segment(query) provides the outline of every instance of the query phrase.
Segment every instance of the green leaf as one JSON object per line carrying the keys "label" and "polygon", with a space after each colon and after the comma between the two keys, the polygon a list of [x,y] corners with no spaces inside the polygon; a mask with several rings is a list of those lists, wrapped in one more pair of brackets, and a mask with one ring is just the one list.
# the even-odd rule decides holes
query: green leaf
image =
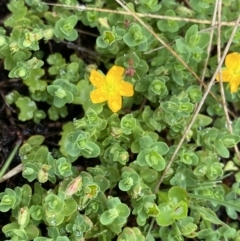
{"label": "green leaf", "polygon": [[21,205],[24,206],[28,206],[31,200],[32,195],[32,191],[31,187],[27,184],[24,184],[22,187],[22,196]]}
{"label": "green leaf", "polygon": [[56,174],[61,175],[59,176],[67,177],[72,175],[72,171],[71,167],[72,168],[71,164],[66,161],[66,158],[62,157],[63,158],[58,158],[60,159],[56,160]]}
{"label": "green leaf", "polygon": [[205,240],[203,239],[212,241],[215,240],[219,240],[220,236],[219,232],[214,231],[216,230],[208,229],[203,229],[199,231],[197,237],[201,240]]}
{"label": "green leaf", "polygon": [[136,120],[133,116],[132,114],[128,114],[124,116],[121,120],[121,124],[120,124],[123,131],[123,133],[127,134],[127,135],[131,134],[132,130],[134,130],[134,129],[136,126]]}
{"label": "green leaf", "polygon": [[187,217],[188,209],[188,204],[186,202],[182,201],[178,203],[174,206],[174,207],[171,214],[171,217],[176,220],[177,219],[181,219]]}
{"label": "green leaf", "polygon": [[138,228],[134,227],[135,228],[125,227],[120,235],[118,236],[117,241],[125,240],[128,241],[145,241],[145,237],[141,234],[141,232]]}
{"label": "green leaf", "polygon": [[166,95],[167,95],[168,91],[167,87],[166,87],[164,82],[160,79],[156,79],[152,81],[149,86],[149,93],[152,94],[156,95],[160,97],[162,97]]}
{"label": "green leaf", "polygon": [[156,204],[151,202],[145,202],[144,207],[144,209],[148,216],[153,217],[155,217],[159,215],[159,210]]}
{"label": "green leaf", "polygon": [[28,143],[32,146],[39,146],[44,142],[45,138],[44,136],[40,135],[35,135],[31,136],[29,139],[28,137],[27,143]]}
{"label": "green leaf", "polygon": [[76,213],[77,207],[78,206],[75,200],[71,199],[67,199],[66,201],[65,199],[65,205],[63,210],[62,213],[65,216],[69,216],[73,214],[75,211]]}
{"label": "green leaf", "polygon": [[7,195],[3,196],[0,204],[0,211],[2,212],[6,212],[12,208],[13,208],[16,202],[16,198],[14,196],[10,196]]}
{"label": "green leaf", "polygon": [[41,237],[37,237],[33,240],[36,241],[52,241],[52,238]]}
{"label": "green leaf", "polygon": [[42,206],[38,205],[32,205],[30,208],[30,214],[32,219],[39,221],[43,219],[44,215],[44,210]]}
{"label": "green leaf", "polygon": [[208,208],[202,207],[198,207],[194,206],[194,208],[191,204],[191,209],[195,209],[195,210],[199,211],[200,214],[204,220],[207,220],[211,222],[211,223],[224,225],[224,222],[221,221],[213,211]]}
{"label": "green leaf", "polygon": [[118,207],[116,207],[119,213],[119,216],[126,218],[129,216],[130,212],[130,210],[126,204],[121,203],[116,206]]}
{"label": "green leaf", "polygon": [[115,219],[118,217],[119,213],[117,209],[115,208],[108,210],[103,213],[100,217],[100,221],[103,225],[107,225],[111,224],[114,220]]}
{"label": "green leaf", "polygon": [[[157,22],[157,26],[159,30],[163,32],[167,32],[174,33],[178,31],[180,27],[184,26],[185,24],[186,23],[174,20],[160,20]],[[167,10],[165,13],[166,16],[170,16],[174,17],[176,16],[175,11],[171,10]]]}
{"label": "green leaf", "polygon": [[152,169],[148,168],[144,168],[140,170],[140,175],[143,180],[147,183],[151,183],[156,180],[158,176],[158,172]]}
{"label": "green leaf", "polygon": [[212,118],[208,116],[200,114],[198,114],[196,119],[193,125],[193,127],[197,129],[198,128],[203,127],[208,125],[212,122]]}
{"label": "green leaf", "polygon": [[230,148],[234,146],[239,143],[240,139],[240,136],[238,135],[228,134],[230,135],[224,135],[222,139],[221,137],[221,141],[222,141],[224,146],[228,148]]}
{"label": "green leaf", "polygon": [[178,203],[182,201],[186,201],[187,199],[187,194],[186,190],[180,187],[176,186],[172,187],[171,187],[168,192],[168,196],[169,200],[170,200],[175,203],[177,204]]}
{"label": "green leaf", "polygon": [[240,206],[234,203],[230,202],[228,202],[224,201],[209,197],[210,196],[204,196],[193,194],[188,193],[189,196],[195,198],[203,200],[206,200],[214,202],[222,206],[229,208],[231,208],[239,212],[240,212]]}
{"label": "green leaf", "polygon": [[144,32],[142,31],[142,27],[136,24],[132,24],[128,31],[123,37],[124,42],[130,47],[134,47],[146,42],[148,37],[144,36]]}
{"label": "green leaf", "polygon": [[187,45],[192,45],[191,40],[190,40],[192,36],[194,36],[198,35],[198,25],[195,24],[191,26],[186,32],[185,37],[185,41]]}
{"label": "green leaf", "polygon": [[153,146],[150,147],[157,147],[158,153],[162,154],[160,155],[165,155],[169,150],[169,149],[168,145],[164,142],[157,142],[151,145]]}
{"label": "green leaf", "polygon": [[223,142],[221,141],[223,140],[216,140],[215,143],[215,148],[218,154],[223,157],[226,158],[228,158],[230,154],[228,149],[225,147]]}
{"label": "green leaf", "polygon": [[149,136],[144,136],[140,138],[139,141],[139,142],[141,149],[149,148],[152,144],[153,142],[152,138]]}
{"label": "green leaf", "polygon": [[37,109],[37,107],[34,101],[33,101],[28,97],[19,97],[16,102],[16,106],[20,109],[20,112],[18,116],[19,120],[24,121],[26,121],[32,119],[34,115],[34,113]]}
{"label": "green leaf", "polygon": [[56,214],[60,214],[62,211],[64,207],[64,202],[57,196],[53,194],[50,194],[45,197],[43,206],[46,211],[47,212],[53,214],[55,214],[56,217]]}
{"label": "green leaf", "polygon": [[60,79],[58,79],[54,81],[52,85],[48,86],[47,89],[48,93],[53,96],[53,103],[56,107],[60,108],[64,106],[67,103],[72,103],[74,96],[78,94],[78,90],[76,86],[68,81],[69,80]]}
{"label": "green leaf", "polygon": [[98,145],[93,142],[89,141],[88,141],[86,146],[82,151],[83,156],[88,157],[86,158],[91,158],[99,156],[100,152],[100,149]]}
{"label": "green leaf", "polygon": [[223,226],[225,227],[220,227],[218,230],[218,231],[221,235],[221,236],[225,238],[225,240],[232,239],[235,237],[236,233],[237,232],[235,228],[232,228],[228,226]]}
{"label": "green leaf", "polygon": [[65,19],[62,18],[57,21],[54,29],[54,33],[56,37],[60,40],[61,40],[65,39],[69,41],[73,41],[77,39],[78,35],[77,31],[74,28],[77,23],[78,19],[77,16],[73,15],[72,15]]}
{"label": "green leaf", "polygon": [[174,221],[174,220],[171,215],[172,211],[172,207],[169,205],[171,204],[163,203],[159,205],[159,212],[160,212],[158,216],[156,217],[156,221],[158,225],[163,226],[167,226],[171,225]]}
{"label": "green leaf", "polygon": [[30,71],[27,65],[27,64],[20,62],[18,62],[15,68],[12,69],[9,73],[9,77],[12,78],[20,78],[25,79],[23,78],[28,78],[29,74],[30,76]]}

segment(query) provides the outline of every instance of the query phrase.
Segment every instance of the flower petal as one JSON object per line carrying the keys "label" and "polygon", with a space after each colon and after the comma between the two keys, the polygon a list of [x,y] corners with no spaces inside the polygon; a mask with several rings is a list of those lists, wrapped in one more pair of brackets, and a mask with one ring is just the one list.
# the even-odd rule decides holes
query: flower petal
{"label": "flower petal", "polygon": [[230,87],[231,94],[232,93],[237,91],[240,84],[240,76],[232,76],[232,78],[230,82],[229,81]]}
{"label": "flower petal", "polygon": [[230,92],[232,93],[237,92],[238,88],[240,84],[239,82],[233,82],[235,81],[229,83],[230,85]]}
{"label": "flower petal", "polygon": [[104,92],[104,88],[99,88],[97,89],[96,89],[90,92],[90,98],[93,104],[94,103],[101,103],[108,100],[108,94],[107,94],[105,90]]}
{"label": "flower petal", "polygon": [[104,75],[103,75],[97,71],[96,70],[92,70],[90,76],[90,80],[93,85],[94,86],[98,88],[105,84],[106,80]]}
{"label": "flower petal", "polygon": [[[226,68],[222,70],[221,73],[221,77],[223,82],[230,82],[232,78],[231,72]],[[220,74],[218,74],[217,74],[216,79],[218,82],[220,78]]]}
{"label": "flower petal", "polygon": [[116,94],[117,95],[110,95],[108,101],[108,105],[109,107],[114,113],[120,110],[122,106],[122,97],[120,95]]}
{"label": "flower petal", "polygon": [[115,64],[108,72],[106,77],[106,81],[109,83],[116,82],[114,83],[119,82],[120,82],[122,78],[122,76],[124,72],[124,68],[119,66],[115,66]]}
{"label": "flower petal", "polygon": [[126,96],[128,97],[133,96],[134,93],[133,86],[132,84],[125,81],[121,81],[120,90],[120,95],[122,96]]}
{"label": "flower petal", "polygon": [[225,64],[227,68],[231,69],[235,69],[240,68],[240,54],[235,52],[232,53],[227,55],[225,60]]}

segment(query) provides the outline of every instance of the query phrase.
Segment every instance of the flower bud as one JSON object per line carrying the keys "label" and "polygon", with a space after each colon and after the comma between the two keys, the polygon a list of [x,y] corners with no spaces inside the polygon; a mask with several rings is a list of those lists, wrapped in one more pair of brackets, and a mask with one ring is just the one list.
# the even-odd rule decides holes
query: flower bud
{"label": "flower bud", "polygon": [[65,191],[66,196],[69,197],[76,193],[78,191],[82,188],[82,178],[83,177],[79,176],[78,177],[72,180],[68,185]]}
{"label": "flower bud", "polygon": [[25,207],[20,208],[18,215],[17,221],[21,228],[25,228],[28,224],[30,219],[30,213],[28,207],[25,206]]}
{"label": "flower bud", "polygon": [[40,183],[44,183],[48,181],[48,171],[51,167],[47,165],[44,164],[40,170],[38,172],[38,180]]}
{"label": "flower bud", "polygon": [[44,36],[44,40],[46,41],[52,38],[54,34],[54,32],[52,28],[51,28],[44,30],[43,34]]}

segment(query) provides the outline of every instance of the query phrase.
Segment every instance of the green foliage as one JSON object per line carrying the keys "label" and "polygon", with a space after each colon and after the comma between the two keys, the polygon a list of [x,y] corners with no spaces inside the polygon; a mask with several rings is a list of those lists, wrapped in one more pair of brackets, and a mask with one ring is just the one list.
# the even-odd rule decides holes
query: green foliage
{"label": "green foliage", "polygon": [[52,97],[53,95],[53,105],[59,108],[63,107],[66,103],[72,103],[73,100],[75,95],[79,94],[78,93],[77,87],[73,84],[64,79],[58,79],[54,81],[53,84],[48,86],[47,89],[47,90]]}
{"label": "green foliage", "polygon": [[106,205],[108,210],[101,214],[100,219],[101,224],[106,225],[107,225],[109,229],[113,232],[117,234],[121,232],[121,229],[126,222],[128,217],[130,213],[130,211],[127,205],[120,202],[119,198],[111,198],[107,201]]}
{"label": "green foliage", "polygon": [[118,43],[121,39],[122,41],[122,37],[126,31],[124,29],[118,28],[113,27],[112,30],[113,31],[105,30],[102,35],[97,38],[96,42],[99,49],[106,49],[111,53],[117,53],[119,50]]}
{"label": "green foliage", "polygon": [[1,212],[5,212],[16,206],[17,199],[17,195],[16,192],[15,192],[11,189],[8,188],[4,191],[6,192],[1,193],[1,201],[0,206]]}
{"label": "green foliage", "polygon": [[[172,187],[168,192],[167,198],[165,193],[161,194],[161,192],[158,193],[160,201],[159,199],[160,204],[159,205],[159,209],[160,213],[159,214],[156,218],[157,223],[161,226],[168,226],[174,222],[176,220],[182,219],[187,217],[188,207],[187,198],[187,194],[184,189],[183,189],[179,187]],[[161,196],[163,195],[163,199]]]}
{"label": "green foliage", "polygon": [[[185,25],[185,23],[183,22],[181,22],[173,20],[159,20],[157,23],[157,25],[159,29],[160,30],[164,32],[168,32],[173,33],[178,31],[181,27]],[[176,15],[174,11],[172,10],[167,10],[165,14],[167,16],[171,16],[175,17]]]}
{"label": "green foliage", "polygon": [[62,18],[57,21],[54,29],[54,33],[56,37],[60,40],[65,39],[69,41],[73,41],[77,39],[78,35],[77,31],[74,28],[77,23],[78,19],[76,16],[72,15],[65,19],[62,19]]}
{"label": "green foliage", "polygon": [[[112,0],[83,0],[81,5],[75,0],[59,0],[59,6],[48,6],[43,0],[10,0],[7,6],[11,13],[0,28],[0,58],[9,78],[3,81],[17,82],[21,87],[8,93],[3,90],[7,104],[16,110],[15,121],[22,126],[42,125],[46,130],[42,135],[24,136],[24,141],[19,150],[22,168],[22,175],[26,182],[20,186],[10,186],[0,193],[0,212],[8,212],[9,218],[1,229],[8,241],[81,241],[85,240],[110,241],[134,241],[217,240],[240,241],[239,211],[240,180],[239,161],[234,148],[240,142],[239,91],[231,94],[227,85],[223,84],[227,108],[229,109],[232,131],[228,127],[218,83],[211,90],[188,133],[186,131],[204,94],[203,86],[182,63],[186,63],[199,78],[205,73],[204,85],[208,84],[216,69],[217,64],[216,49],[224,49],[232,31],[232,27],[225,22],[234,21],[238,18],[239,1],[222,0],[221,46],[217,46],[217,29],[212,26],[213,36],[212,41],[209,29],[217,0],[191,0],[186,3],[173,0],[147,0],[129,1],[124,5],[138,15],[156,33],[155,37],[132,15],[120,13],[126,10]],[[116,80],[121,74],[124,81],[133,86],[134,96],[120,98],[121,110],[113,114],[104,103],[91,103],[96,85],[100,91],[99,102],[105,94],[114,103],[117,97],[108,95],[115,86]],[[92,82],[91,73],[96,70],[104,76],[113,65],[124,67],[124,72],[107,80],[112,84],[107,90],[98,86],[100,77]],[[239,51],[239,29],[235,35],[229,52]],[[54,140],[47,139],[53,134],[48,132],[48,121],[56,130]],[[58,52],[63,47],[74,46],[77,50]],[[157,41],[156,36],[168,44],[167,48]],[[178,145],[186,132],[186,138],[178,149]],[[120,89],[121,96],[126,96],[125,89]],[[194,23],[183,18],[195,19]],[[155,18],[149,14],[157,14],[159,18]],[[176,53],[170,53],[169,47]],[[108,9],[116,11],[99,11]],[[92,36],[85,35],[88,31]],[[209,45],[212,51],[208,53]]]}
{"label": "green foliage", "polygon": [[156,170],[157,171],[162,171],[165,167],[166,162],[162,155],[166,154],[168,151],[168,147],[165,143],[161,142],[153,142],[151,138],[152,137],[146,136],[141,138],[140,138],[139,142],[141,150],[138,155],[137,158],[137,163],[141,166],[149,166]]}
{"label": "green foliage", "polygon": [[84,132],[79,130],[79,131],[69,133],[68,138],[68,143],[66,147],[66,150],[70,156],[74,157],[82,155],[83,156],[89,158],[98,156],[100,152],[100,148],[93,142],[89,140],[89,137],[87,132]]}
{"label": "green foliage", "polygon": [[[128,31],[123,37],[124,42],[130,47],[132,47],[139,46],[139,50],[143,51],[147,49],[147,31],[145,34],[144,30],[145,32],[144,28],[136,24],[135,24],[131,26]],[[146,33],[146,37],[145,35]]]}

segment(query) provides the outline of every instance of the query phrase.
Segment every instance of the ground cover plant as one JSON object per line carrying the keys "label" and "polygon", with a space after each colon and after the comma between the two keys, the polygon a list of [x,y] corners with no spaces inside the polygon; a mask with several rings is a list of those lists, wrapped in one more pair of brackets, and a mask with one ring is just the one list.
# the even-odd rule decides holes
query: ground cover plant
{"label": "ground cover plant", "polygon": [[10,0],[7,5],[10,14],[0,23],[0,55],[2,70],[8,77],[0,82],[2,107],[1,112],[1,123],[9,122],[12,126],[1,125],[0,139],[2,163],[0,174],[3,189],[0,195],[0,206],[3,241],[81,241],[86,240],[111,241],[173,240],[240,241],[239,221],[240,203],[240,156],[237,144],[240,140],[239,102],[240,98],[240,41],[239,16],[240,1],[236,0],[137,0],[124,2],[119,0],[61,0],[55,2],[36,0]]}

